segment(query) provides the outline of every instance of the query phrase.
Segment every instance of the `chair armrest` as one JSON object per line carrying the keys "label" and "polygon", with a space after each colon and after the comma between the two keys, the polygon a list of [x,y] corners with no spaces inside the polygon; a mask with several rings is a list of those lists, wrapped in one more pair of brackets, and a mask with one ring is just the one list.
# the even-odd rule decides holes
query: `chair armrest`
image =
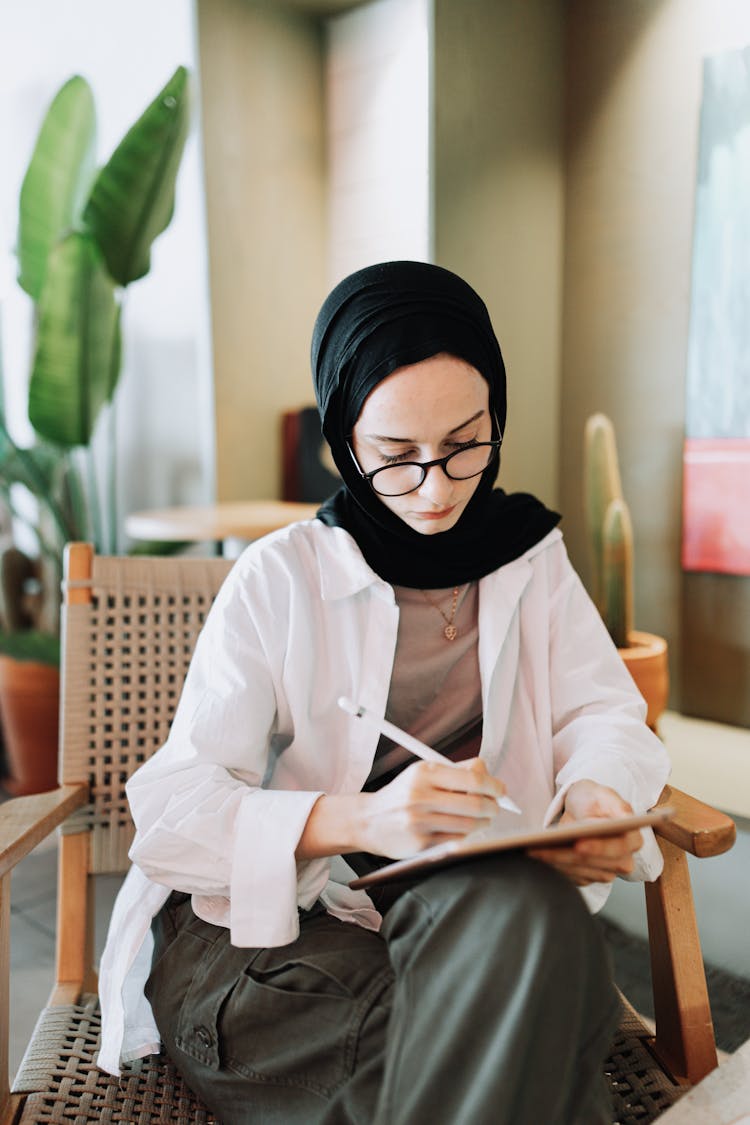
{"label": "chair armrest", "polygon": [[656,834],[697,857],[707,857],[722,854],[733,846],[736,836],[736,826],[729,816],[667,784],[657,802],[657,806],[668,805],[675,809],[674,817],[654,827]]}
{"label": "chair armrest", "polygon": [[0,805],[0,877],[9,871],[74,811],[87,803],[90,789],[86,783],[65,785],[49,792],[14,798]]}

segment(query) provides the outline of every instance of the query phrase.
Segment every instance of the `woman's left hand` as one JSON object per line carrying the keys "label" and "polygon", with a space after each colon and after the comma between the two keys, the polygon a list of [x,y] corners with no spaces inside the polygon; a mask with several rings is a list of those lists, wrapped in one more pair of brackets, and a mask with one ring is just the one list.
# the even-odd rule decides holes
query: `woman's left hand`
{"label": "woman's left hand", "polygon": [[[633,830],[620,835],[600,838],[584,838],[569,847],[529,850],[529,855],[550,864],[576,884],[582,886],[598,882],[611,883],[617,875],[626,875],[633,871],[633,857],[643,843],[641,831]],[[632,815],[633,809],[612,789],[589,780],[582,780],[572,784],[566,795],[564,811],[558,823],[567,824],[577,820],[600,817],[607,818]]]}

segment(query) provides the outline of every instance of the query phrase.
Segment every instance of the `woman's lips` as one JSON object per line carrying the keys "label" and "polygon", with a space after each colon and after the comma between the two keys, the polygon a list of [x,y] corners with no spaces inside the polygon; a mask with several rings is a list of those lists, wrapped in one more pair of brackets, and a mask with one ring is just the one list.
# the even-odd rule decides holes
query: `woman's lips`
{"label": "woman's lips", "polygon": [[443,519],[451,514],[455,510],[455,505],[437,512],[432,511],[426,512],[419,511],[413,513],[414,517],[418,519],[435,520]]}

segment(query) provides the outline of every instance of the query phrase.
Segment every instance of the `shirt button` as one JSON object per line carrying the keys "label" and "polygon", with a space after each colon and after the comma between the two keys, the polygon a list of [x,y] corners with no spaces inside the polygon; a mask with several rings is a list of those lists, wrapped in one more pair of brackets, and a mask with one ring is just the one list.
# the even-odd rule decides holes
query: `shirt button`
{"label": "shirt button", "polygon": [[197,1038],[207,1047],[210,1047],[213,1042],[213,1038],[209,1030],[204,1026],[200,1026],[194,1029]]}

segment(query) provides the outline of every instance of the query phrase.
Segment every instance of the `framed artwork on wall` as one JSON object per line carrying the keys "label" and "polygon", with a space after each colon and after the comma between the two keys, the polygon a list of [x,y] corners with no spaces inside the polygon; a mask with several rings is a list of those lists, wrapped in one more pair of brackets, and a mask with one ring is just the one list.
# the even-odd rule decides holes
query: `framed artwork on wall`
{"label": "framed artwork on wall", "polygon": [[692,281],[686,391],[686,429],[684,449],[682,561],[684,570],[750,576],[750,47],[708,57],[704,62],[692,262]]}

